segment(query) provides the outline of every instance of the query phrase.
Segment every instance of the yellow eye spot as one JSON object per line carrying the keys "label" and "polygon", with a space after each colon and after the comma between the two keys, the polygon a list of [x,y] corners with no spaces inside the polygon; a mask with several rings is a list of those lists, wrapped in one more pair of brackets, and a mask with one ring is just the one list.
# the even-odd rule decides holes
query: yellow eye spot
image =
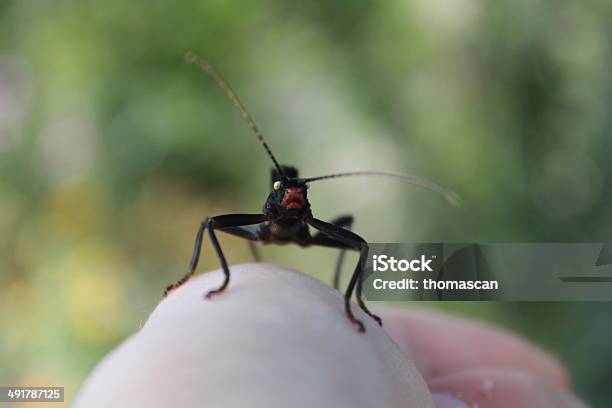
{"label": "yellow eye spot", "polygon": [[276,190],[280,189],[281,185],[281,182],[279,181],[275,181],[273,185],[273,188]]}

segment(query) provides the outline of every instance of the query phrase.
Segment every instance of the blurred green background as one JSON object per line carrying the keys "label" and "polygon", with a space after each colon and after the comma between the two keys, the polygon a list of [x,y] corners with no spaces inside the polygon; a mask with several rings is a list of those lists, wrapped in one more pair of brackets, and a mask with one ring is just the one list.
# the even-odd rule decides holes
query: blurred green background
{"label": "blurred green background", "polygon": [[[184,52],[194,50],[216,64],[252,113],[281,162],[298,166],[304,176],[363,169],[413,172],[452,187],[463,196],[464,206],[456,210],[428,191],[389,180],[360,178],[316,184],[309,193],[316,216],[327,219],[348,211],[356,216],[355,230],[372,242],[457,242],[608,241],[612,225],[612,136],[612,3],[605,1],[368,1],[254,2],[220,1],[165,2],[1,0],[0,11],[0,384],[65,385],[68,402],[97,361],[127,336],[136,331],[159,300],[164,287],[185,272],[198,223],[207,215],[259,211],[267,195],[270,162],[240,117],[213,82],[201,72],[183,62]],[[522,334],[559,356],[572,372],[578,393],[595,407],[612,407],[612,307],[607,303],[482,303],[428,305],[489,320]],[[330,280],[336,254],[333,250],[264,247],[264,258]],[[251,261],[247,245],[234,237],[220,238],[230,263]],[[219,267],[206,241],[199,271]]]}

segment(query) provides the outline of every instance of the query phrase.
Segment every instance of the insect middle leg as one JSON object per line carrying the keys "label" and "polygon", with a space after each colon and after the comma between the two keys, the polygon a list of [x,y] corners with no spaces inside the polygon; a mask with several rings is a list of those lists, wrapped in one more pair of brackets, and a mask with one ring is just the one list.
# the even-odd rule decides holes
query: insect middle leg
{"label": "insect middle leg", "polygon": [[[339,283],[342,270],[342,266],[344,261],[345,255],[345,249],[341,249],[338,257],[334,272],[333,279],[333,287],[337,290],[339,287]],[[353,215],[343,215],[332,220],[330,223],[338,226],[348,228],[346,229],[351,229],[354,219]],[[314,241],[324,241],[328,240],[335,241],[334,239],[329,237],[322,232],[319,232],[313,236]]]}
{"label": "insect middle leg", "polygon": [[[315,218],[311,218],[308,222],[311,226],[322,232],[328,236],[336,240],[336,247],[345,249],[350,248],[354,249],[360,252],[360,258],[345,293],[345,311],[349,320],[357,326],[360,332],[364,332],[365,328],[362,322],[354,317],[351,308],[350,300],[355,289],[357,286],[356,296],[357,302],[362,310],[382,326],[382,320],[371,312],[369,310],[362,299],[362,290],[363,269],[368,253],[368,246],[365,240],[351,231],[336,225],[319,220]],[[328,242],[324,244],[312,241],[313,245],[335,246]]]}
{"label": "insect middle leg", "polygon": [[[208,228],[208,233],[224,273],[224,281],[220,287],[207,293],[206,296],[208,298],[224,290],[228,286],[230,275],[229,269],[224,255],[219,244],[214,230],[217,229],[251,240],[255,237],[245,234],[239,234],[236,228],[261,223],[267,218],[262,214],[228,214],[207,218],[201,223],[197,233],[192,256],[187,273],[180,279],[165,289],[164,296],[167,296],[170,291],[179,287],[187,281],[193,274],[197,267],[200,255],[204,232]],[[241,230],[246,232],[246,229]]]}
{"label": "insect middle leg", "polygon": [[248,241],[249,248],[255,262],[261,262],[261,256],[259,250],[253,241]]}

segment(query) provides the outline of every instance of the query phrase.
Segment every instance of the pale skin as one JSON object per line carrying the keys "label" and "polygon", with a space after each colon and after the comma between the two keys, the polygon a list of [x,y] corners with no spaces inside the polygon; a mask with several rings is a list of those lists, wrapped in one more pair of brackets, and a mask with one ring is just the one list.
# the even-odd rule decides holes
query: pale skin
{"label": "pale skin", "polygon": [[361,311],[357,312],[367,327],[367,333],[359,334],[343,314],[341,293],[306,275],[265,264],[232,265],[232,279],[227,291],[208,301],[203,295],[222,280],[222,272],[216,271],[194,277],[163,300],[140,331],[105,358],[80,390],[75,407],[244,407],[368,407],[372,406],[434,408],[460,407],[499,408],[513,407],[562,408],[585,407],[573,396],[568,374],[555,358],[520,338],[492,327],[458,318],[417,309],[375,308],[385,323],[383,328]]}

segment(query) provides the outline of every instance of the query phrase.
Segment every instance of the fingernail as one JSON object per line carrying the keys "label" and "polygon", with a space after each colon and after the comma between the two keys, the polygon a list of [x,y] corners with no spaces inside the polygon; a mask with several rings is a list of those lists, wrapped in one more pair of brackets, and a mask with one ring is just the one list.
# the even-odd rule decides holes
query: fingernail
{"label": "fingernail", "polygon": [[448,394],[432,393],[432,398],[437,408],[469,408],[465,403],[454,397]]}

